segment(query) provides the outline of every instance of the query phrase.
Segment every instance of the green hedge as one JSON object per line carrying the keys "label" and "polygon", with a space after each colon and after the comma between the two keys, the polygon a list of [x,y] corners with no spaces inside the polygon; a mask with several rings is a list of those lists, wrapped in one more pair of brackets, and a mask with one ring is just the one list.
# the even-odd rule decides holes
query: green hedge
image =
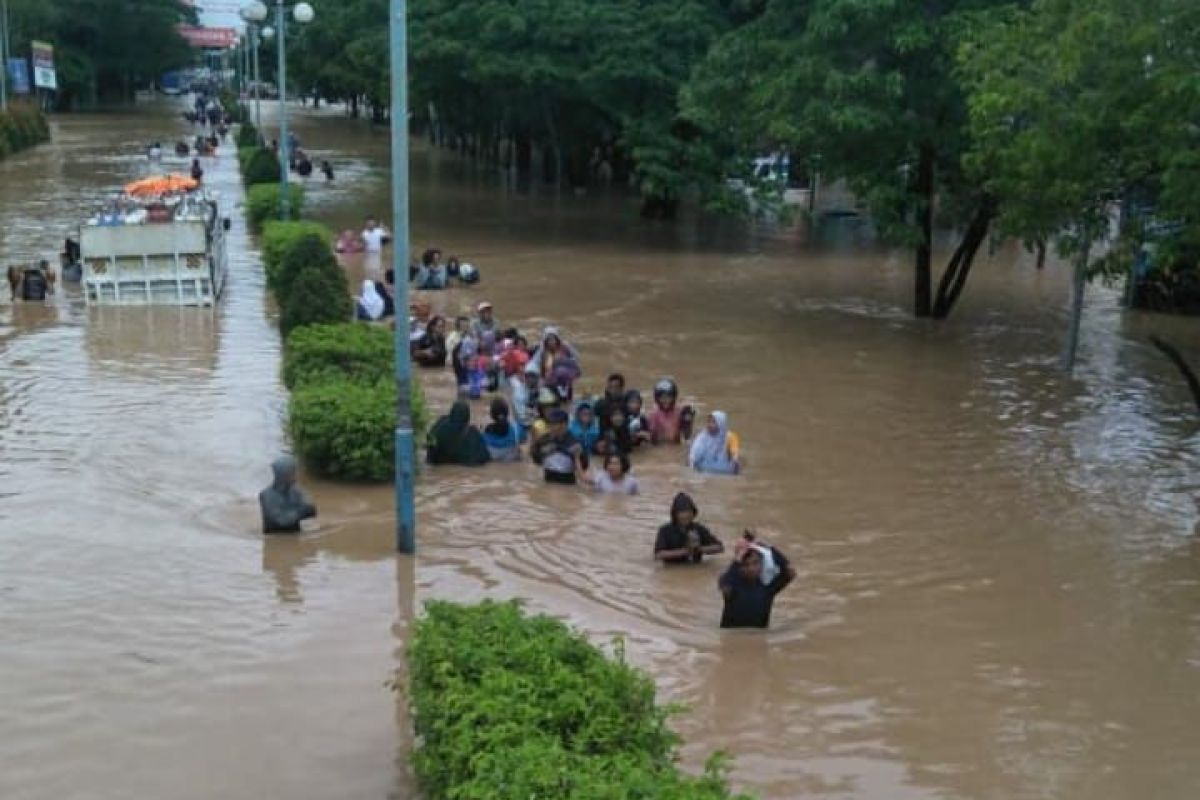
{"label": "green hedge", "polygon": [[244,184],[248,187],[263,184],[276,184],[280,182],[281,175],[278,155],[270,149],[252,146],[250,147],[239,147],[238,156]]}
{"label": "green hedge", "polygon": [[306,235],[293,244],[286,253],[277,279],[276,295],[280,308],[280,330],[285,338],[297,327],[316,324],[347,322],[352,318],[353,304],[346,276],[327,245],[318,237]]}
{"label": "green hedge", "polygon": [[394,368],[394,332],[383,327],[358,323],[301,326],[287,337],[283,371],[284,384],[290,389],[300,385],[310,385],[331,380],[347,379],[365,383],[375,383],[389,379]]}
{"label": "green hedge", "polygon": [[545,616],[525,616],[515,603],[486,603],[471,607],[435,601],[426,606],[426,616],[418,622],[409,650],[410,694],[415,730],[421,743],[414,756],[415,769],[427,800],[723,800],[731,797],[725,778],[724,757],[713,756],[703,777],[684,776],[673,764],[678,737],[667,727],[668,710],[656,705],[653,680],[624,663],[620,649],[614,661],[558,621]]}
{"label": "green hedge", "polygon": [[[395,385],[391,380],[365,382],[342,378],[319,381],[310,385],[302,382],[294,391],[289,402],[289,432],[296,451],[309,467],[320,475],[351,480],[386,481],[394,478],[395,444],[394,440],[396,396]],[[415,431],[423,432],[428,417],[423,392],[415,381],[410,395]]]}
{"label": "green hedge", "polygon": [[0,158],[6,157],[46,141],[50,138],[48,122],[40,110],[35,106],[25,103],[13,103],[5,110],[0,112]]}
{"label": "green hedge", "polygon": [[242,149],[256,149],[259,144],[259,132],[252,123],[247,120],[242,122],[235,137],[236,144],[239,149],[239,165]]}
{"label": "green hedge", "polygon": [[[261,184],[250,186],[247,191],[246,212],[251,227],[255,230],[260,230],[267,220],[278,218],[280,211],[279,199],[280,193],[278,184]],[[292,216],[299,216],[303,209],[304,201],[304,192],[301,186],[289,184],[290,209]]]}
{"label": "green hedge", "polygon": [[316,237],[326,251],[333,252],[333,234],[323,225],[309,221],[287,221],[269,220],[264,224],[261,245],[263,264],[268,287],[275,291],[279,289],[285,255],[292,248],[296,246],[306,237]]}

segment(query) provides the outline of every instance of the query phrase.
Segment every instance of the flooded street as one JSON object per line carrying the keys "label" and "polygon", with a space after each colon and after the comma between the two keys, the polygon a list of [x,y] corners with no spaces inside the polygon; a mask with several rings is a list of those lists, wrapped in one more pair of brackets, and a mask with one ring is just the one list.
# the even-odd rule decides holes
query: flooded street
{"label": "flooded street", "polygon": [[[734,786],[770,798],[1119,800],[1200,796],[1200,547],[1196,535],[1200,427],[1183,381],[1146,340],[1152,332],[1200,354],[1200,330],[1192,320],[1120,314],[1113,290],[1090,289],[1077,374],[1068,380],[1056,368],[1065,330],[1070,275],[1006,247],[978,265],[955,316],[942,326],[910,319],[910,259],[861,244],[849,230],[809,245],[798,235],[695,220],[647,226],[621,198],[509,193],[492,176],[420,147],[414,152],[413,240],[480,266],[483,283],[431,296],[436,310],[455,315],[490,299],[502,323],[530,332],[554,322],[582,353],[585,387],[597,392],[614,369],[642,390],[667,373],[702,411],[724,409],[742,440],[748,469],[737,479],[689,475],[680,450],[660,449],[634,459],[643,495],[613,499],[544,485],[531,464],[425,471],[418,485],[419,557],[393,556],[390,489],[308,482],[322,513],[320,533],[298,539],[262,539],[254,497],[281,447],[286,394],[278,380],[280,345],[254,248],[234,207],[230,285],[220,309],[87,309],[70,286],[47,307],[0,304],[0,798],[407,798],[415,793],[406,773],[407,721],[385,682],[396,675],[412,610],[429,598],[521,597],[604,640],[625,636],[631,658],[654,674],[664,699],[689,707],[677,720],[689,769],[719,748],[735,756]],[[144,172],[143,144],[180,135],[170,107],[129,117],[59,117],[53,144],[0,163],[0,232],[7,262],[49,254],[105,193]],[[676,491],[693,493],[705,523],[727,542],[750,526],[794,558],[800,577],[780,598],[767,634],[720,633],[716,579],[725,559],[690,570],[664,570],[650,560],[654,535]],[[388,213],[387,134],[324,112],[296,120],[306,150],[335,162],[337,183],[310,182],[310,212],[339,230]],[[240,196],[232,145],[205,164],[206,180],[232,199]],[[451,374],[421,374],[435,409],[453,397]]]}

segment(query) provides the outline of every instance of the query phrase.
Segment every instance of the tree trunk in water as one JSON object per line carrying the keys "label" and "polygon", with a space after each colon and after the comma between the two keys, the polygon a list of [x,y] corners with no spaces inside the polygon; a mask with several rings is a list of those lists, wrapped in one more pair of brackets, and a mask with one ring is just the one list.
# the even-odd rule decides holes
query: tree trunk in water
{"label": "tree trunk in water", "polygon": [[1173,346],[1156,336],[1151,336],[1150,341],[1158,349],[1177,367],[1184,377],[1199,412],[1200,412],[1200,381],[1193,370],[1177,349]]}
{"label": "tree trunk in water", "polygon": [[920,199],[921,206],[918,210],[918,221],[921,231],[921,240],[915,252],[914,315],[919,318],[932,316],[931,300],[932,272],[931,273],[935,155],[931,146],[921,146],[916,181],[916,191]]}
{"label": "tree trunk in water", "polygon": [[518,179],[524,181],[530,179],[532,172],[533,152],[532,141],[530,137],[527,133],[520,133],[515,139],[515,154]]}
{"label": "tree trunk in water", "polygon": [[1089,259],[1090,249],[1090,243],[1086,243],[1075,266],[1074,285],[1072,300],[1072,311],[1067,346],[1063,359],[1063,369],[1068,373],[1073,372],[1077,354],[1083,302],[1086,285],[1086,270]]}
{"label": "tree trunk in water", "polygon": [[1036,244],[1036,268],[1040,270],[1044,269],[1047,255],[1047,242],[1043,239],[1039,239]]}
{"label": "tree trunk in water", "polygon": [[979,249],[986,237],[995,213],[995,204],[991,198],[983,198],[969,226],[947,266],[940,281],[932,313],[935,319],[945,319],[958,301]]}
{"label": "tree trunk in water", "polygon": [[351,118],[358,119],[360,114],[359,107],[359,98],[357,95],[353,95],[350,99]]}

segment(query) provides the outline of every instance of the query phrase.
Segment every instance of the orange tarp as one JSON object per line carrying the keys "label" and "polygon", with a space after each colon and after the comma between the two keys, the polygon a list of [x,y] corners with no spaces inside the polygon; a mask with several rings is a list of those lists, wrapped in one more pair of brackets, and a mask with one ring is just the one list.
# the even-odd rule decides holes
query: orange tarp
{"label": "orange tarp", "polygon": [[197,181],[185,175],[171,174],[172,175],[150,177],[127,184],[124,188],[125,193],[131,196],[153,196],[190,191],[196,189],[199,185]]}

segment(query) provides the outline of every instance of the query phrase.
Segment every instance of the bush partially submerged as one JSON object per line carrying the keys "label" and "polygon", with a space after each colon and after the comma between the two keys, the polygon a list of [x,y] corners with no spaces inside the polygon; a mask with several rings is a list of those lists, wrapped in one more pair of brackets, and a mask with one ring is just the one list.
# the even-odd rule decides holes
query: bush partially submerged
{"label": "bush partially submerged", "polygon": [[323,224],[307,221],[288,221],[270,220],[264,223],[262,241],[262,254],[264,269],[268,287],[273,291],[278,291],[285,258],[287,253],[306,239],[316,239],[325,252],[332,253],[333,241],[332,234]]}
{"label": "bush partially submerged", "polygon": [[374,383],[389,380],[393,372],[394,360],[393,332],[383,327],[354,323],[311,325],[297,328],[287,337],[283,371],[284,384],[289,388],[334,380],[350,380],[366,383]]}
{"label": "bush partially submerged", "polygon": [[[321,475],[350,480],[386,481],[394,478],[395,440],[395,384],[389,380],[365,382],[342,378],[297,385],[291,397],[289,407],[289,432],[297,452],[309,467]],[[419,437],[427,421],[424,398],[419,386],[414,382],[410,396],[413,412],[413,427]]]}
{"label": "bush partially submerged", "polygon": [[26,103],[13,103],[0,113],[0,158],[19,152],[49,139],[49,128],[46,118],[36,106]]}
{"label": "bush partially submerged", "polygon": [[263,184],[277,184],[280,179],[280,167],[278,155],[272,150],[255,146],[239,149],[239,165],[242,169],[243,181],[247,187]]}
{"label": "bush partially submerged", "polygon": [[432,800],[522,800],[539,797],[560,800],[728,800],[723,758],[712,758],[703,778],[682,775],[673,764],[677,738],[667,726],[667,710],[655,705],[653,681],[620,659],[612,660],[560,622],[544,616],[526,617],[515,604],[486,603],[470,607],[435,601],[427,605],[427,616],[418,623],[409,653],[411,698],[415,729],[422,742],[413,760],[426,797]]}
{"label": "bush partially submerged", "polygon": [[[250,186],[247,191],[246,211],[251,227],[256,230],[260,230],[265,222],[270,219],[277,219],[280,214],[280,193],[278,184],[261,184]],[[290,210],[293,215],[299,216],[303,208],[304,200],[303,188],[294,184],[289,185]]]}

